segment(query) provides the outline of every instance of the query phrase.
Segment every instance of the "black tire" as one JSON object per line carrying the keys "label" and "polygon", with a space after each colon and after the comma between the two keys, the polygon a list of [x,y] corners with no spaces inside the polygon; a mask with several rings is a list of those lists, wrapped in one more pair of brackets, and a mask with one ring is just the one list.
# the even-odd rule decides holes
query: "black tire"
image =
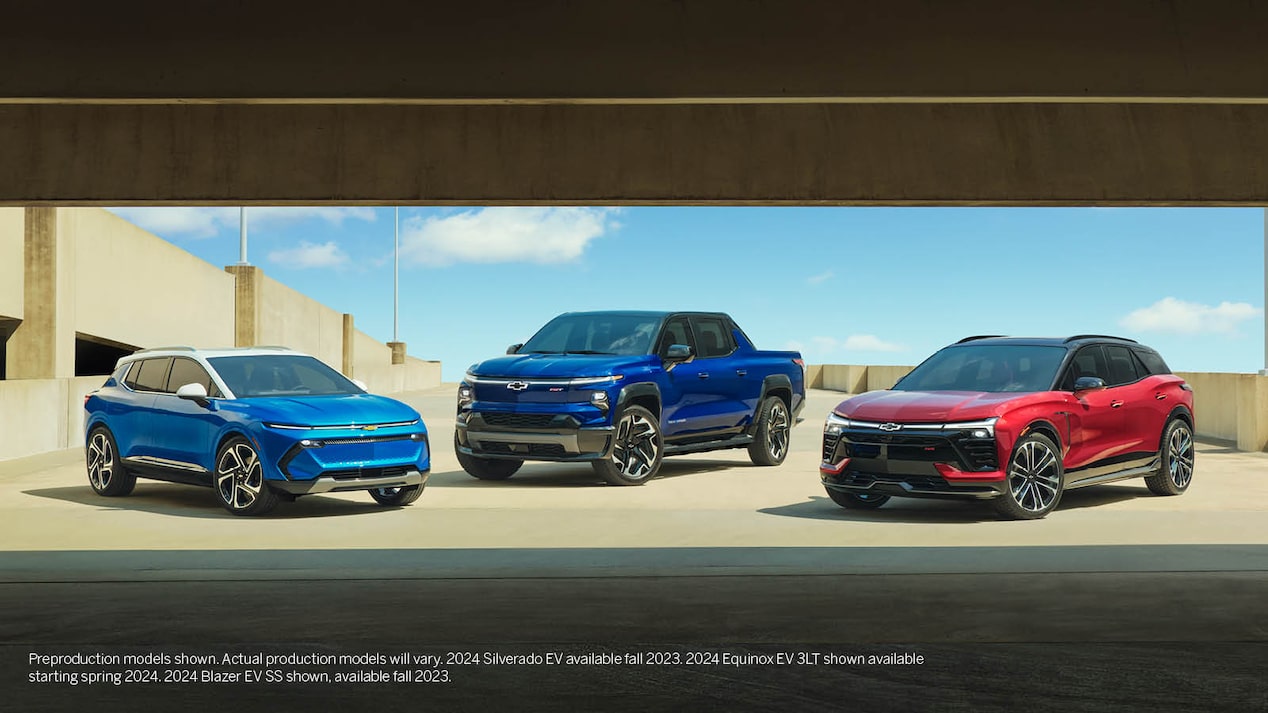
{"label": "black tire", "polygon": [[279,501],[277,494],[271,489],[263,475],[263,469],[254,446],[245,438],[236,436],[227,440],[217,452],[212,483],[213,488],[221,505],[230,513],[241,516],[256,516],[266,514],[274,508]]}
{"label": "black tire", "polygon": [[111,432],[103,426],[95,426],[91,431],[86,442],[86,464],[90,485],[97,494],[108,497],[119,497],[129,495],[134,489],[136,482],[136,476],[127,470],[120,458],[116,443]]}
{"label": "black tire", "polygon": [[478,479],[498,481],[507,479],[517,472],[523,464],[523,460],[499,459],[487,459],[464,453],[458,448],[459,444],[457,432],[454,436],[455,453],[462,468],[470,475]]}
{"label": "black tire", "polygon": [[781,464],[788,454],[792,421],[788,407],[780,398],[772,396],[766,398],[759,407],[753,442],[748,445],[749,456],[753,463],[760,466],[773,466]]}
{"label": "black tire", "polygon": [[1182,419],[1173,419],[1165,427],[1160,438],[1160,468],[1156,475],[1145,478],[1145,482],[1150,491],[1158,495],[1169,496],[1180,495],[1186,491],[1192,479],[1195,461],[1194,437],[1191,428]]}
{"label": "black tire", "polygon": [[608,457],[591,462],[595,472],[606,482],[613,485],[641,485],[657,475],[663,459],[663,437],[658,419],[648,409],[633,405],[625,408],[615,420],[613,435],[614,442],[612,452]]}
{"label": "black tire", "polygon": [[1003,520],[1030,520],[1043,518],[1059,504],[1064,487],[1064,468],[1059,447],[1048,437],[1040,433],[1034,432],[1025,435],[1016,443],[1006,469],[1006,492],[992,501],[995,511]]}
{"label": "black tire", "polygon": [[836,504],[847,509],[873,510],[881,507],[890,500],[890,496],[881,494],[862,494],[837,490],[825,487],[825,491]]}
{"label": "black tire", "polygon": [[423,490],[423,485],[372,489],[368,491],[373,499],[381,506],[406,506],[416,501],[421,497]]}

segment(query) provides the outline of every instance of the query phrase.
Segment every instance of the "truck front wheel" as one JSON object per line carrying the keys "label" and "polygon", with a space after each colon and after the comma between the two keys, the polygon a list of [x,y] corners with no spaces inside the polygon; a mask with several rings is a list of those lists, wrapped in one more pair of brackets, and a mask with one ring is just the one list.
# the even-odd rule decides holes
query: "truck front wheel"
{"label": "truck front wheel", "polygon": [[592,461],[593,468],[602,479],[613,485],[640,485],[654,477],[659,470],[663,456],[663,439],[658,420],[651,412],[640,406],[628,406],[619,416],[613,433],[614,443],[611,455],[604,459]]}

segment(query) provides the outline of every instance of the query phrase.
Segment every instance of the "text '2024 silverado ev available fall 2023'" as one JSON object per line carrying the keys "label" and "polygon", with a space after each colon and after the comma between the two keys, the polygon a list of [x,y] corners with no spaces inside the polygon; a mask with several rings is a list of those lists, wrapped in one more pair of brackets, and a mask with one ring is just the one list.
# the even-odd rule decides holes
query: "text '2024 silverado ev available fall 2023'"
{"label": "text '2024 silverado ev available fall 2023'", "polygon": [[508,348],[508,355],[473,365],[459,386],[454,449],[463,468],[474,477],[491,480],[508,479],[526,461],[588,461],[606,482],[616,485],[639,485],[656,476],[664,456],[732,448],[747,448],[755,465],[777,465],[787,457],[791,429],[805,402],[805,368],[799,352],[759,351],[727,314],[636,311],[567,313],[550,321],[526,343]]}

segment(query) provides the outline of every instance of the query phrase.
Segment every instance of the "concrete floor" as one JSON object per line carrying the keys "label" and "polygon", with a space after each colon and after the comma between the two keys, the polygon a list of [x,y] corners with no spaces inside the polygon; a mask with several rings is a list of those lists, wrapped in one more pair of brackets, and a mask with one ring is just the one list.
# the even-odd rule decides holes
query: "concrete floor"
{"label": "concrete floor", "polygon": [[[0,673],[20,710],[135,710],[139,701],[188,709],[289,710],[336,703],[340,709],[557,710],[836,710],[1010,710],[1023,702],[1032,710],[1266,710],[1268,696],[1268,456],[1203,444],[1193,487],[1181,498],[1154,497],[1137,481],[1071,492],[1045,521],[1000,522],[982,505],[898,500],[876,512],[846,512],[825,499],[817,480],[819,428],[839,393],[813,392],[787,462],[778,468],[752,468],[742,450],[668,460],[663,477],[636,489],[601,485],[585,465],[532,464],[503,484],[477,481],[460,472],[449,447],[451,388],[408,397],[422,411],[438,445],[431,484],[418,504],[382,510],[363,495],[320,496],[282,505],[270,518],[239,519],[222,512],[206,489],[142,481],[131,498],[101,499],[88,489],[80,453],[66,452],[0,463]],[[198,651],[353,652],[369,651],[538,653],[595,651],[921,653],[928,662],[919,667],[749,666],[451,667],[452,683],[430,687],[319,685],[61,687],[26,683],[29,653]]]}
{"label": "concrete floor", "polygon": [[362,493],[307,497],[281,506],[266,519],[231,517],[216,504],[211,490],[142,480],[129,498],[99,498],[88,486],[81,452],[66,451],[0,463],[0,540],[5,550],[387,548],[899,547],[1195,544],[1268,544],[1268,454],[1240,453],[1226,446],[1200,444],[1194,485],[1180,498],[1150,495],[1141,479],[1067,492],[1058,510],[1040,522],[1002,522],[983,504],[895,499],[877,512],[844,511],[827,499],[817,479],[823,417],[842,397],[836,392],[812,391],[785,464],[774,468],[752,467],[744,449],[667,458],[658,479],[638,488],[604,486],[586,464],[529,463],[508,482],[483,482],[461,471],[451,448],[453,388],[444,388],[405,397],[421,412],[434,438],[433,474],[424,496],[411,507],[383,510]]}

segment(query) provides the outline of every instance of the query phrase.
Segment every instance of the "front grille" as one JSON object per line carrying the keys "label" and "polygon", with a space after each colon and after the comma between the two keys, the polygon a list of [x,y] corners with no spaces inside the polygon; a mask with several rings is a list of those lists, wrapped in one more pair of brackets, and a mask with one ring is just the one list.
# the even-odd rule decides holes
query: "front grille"
{"label": "front grille", "polygon": [[330,438],[315,439],[326,445],[366,444],[407,440],[412,437],[408,434],[402,435],[378,436],[354,437]]}
{"label": "front grille", "polygon": [[839,482],[844,485],[863,487],[870,487],[873,483],[896,484],[905,484],[913,489],[923,491],[953,491],[954,489],[942,477],[911,475],[884,475],[863,473],[852,471],[845,474]]}
{"label": "front grille", "polygon": [[493,426],[530,429],[535,428],[562,428],[576,425],[574,421],[566,415],[501,412],[481,412],[480,415],[486,424]]}
{"label": "front grille", "polygon": [[551,457],[564,457],[566,453],[563,444],[546,444],[540,443],[524,444],[495,441],[480,441],[481,450],[486,453],[503,455]]}
{"label": "front grille", "polygon": [[973,470],[994,470],[998,468],[998,459],[995,441],[990,439],[966,439],[961,444]]}
{"label": "front grille", "polygon": [[822,461],[826,463],[831,463],[835,462],[835,452],[840,438],[840,434],[825,434],[823,438],[823,444]]}
{"label": "front grille", "polygon": [[330,470],[322,472],[319,477],[327,477],[342,481],[369,478],[405,477],[413,468],[409,466],[393,466],[391,467],[335,470]]}

